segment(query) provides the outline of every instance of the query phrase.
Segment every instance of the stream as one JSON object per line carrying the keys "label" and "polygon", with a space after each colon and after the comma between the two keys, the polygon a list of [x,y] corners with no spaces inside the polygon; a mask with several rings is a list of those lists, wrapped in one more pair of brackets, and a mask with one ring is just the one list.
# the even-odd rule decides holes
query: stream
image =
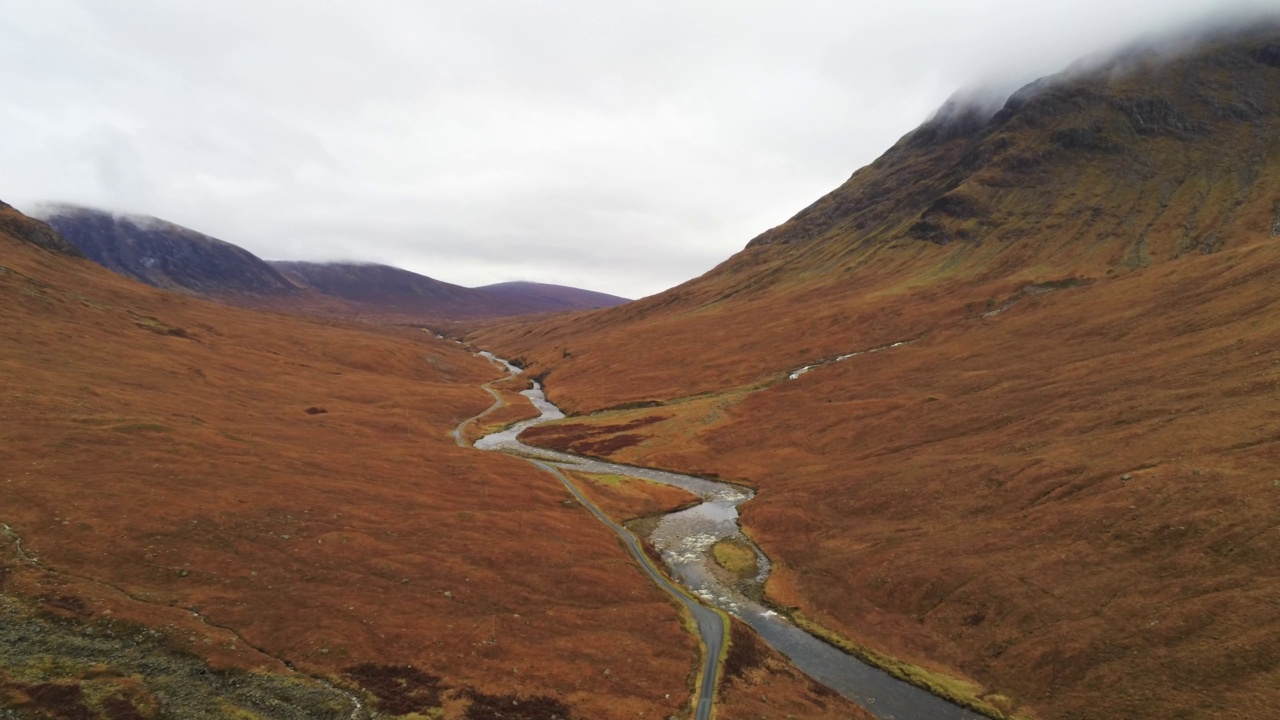
{"label": "stream", "polygon": [[[547,397],[537,382],[521,393],[541,412],[539,417],[521,421],[501,431],[476,440],[474,448],[502,452],[534,461],[540,466],[588,473],[621,475],[679,487],[703,499],[701,504],[663,516],[647,538],[660,552],[669,575],[696,598],[742,620],[805,674],[884,720],[985,720],[985,716],[958,706],[869,665],[810,634],[759,602],[771,565],[756,545],[740,531],[737,508],[755,495],[749,488],[682,474],[629,466],[526,445],[517,438],[527,428],[566,417]],[[728,577],[711,556],[711,547],[724,538],[755,550],[758,570],[754,578],[740,580]],[[710,638],[699,618],[704,643],[717,657],[722,638]],[[486,352],[481,354],[514,375],[522,371],[513,365]],[[616,532],[629,533],[602,517]],[[573,488],[564,476],[557,473],[566,484]],[[711,703],[706,696],[698,704]]]}

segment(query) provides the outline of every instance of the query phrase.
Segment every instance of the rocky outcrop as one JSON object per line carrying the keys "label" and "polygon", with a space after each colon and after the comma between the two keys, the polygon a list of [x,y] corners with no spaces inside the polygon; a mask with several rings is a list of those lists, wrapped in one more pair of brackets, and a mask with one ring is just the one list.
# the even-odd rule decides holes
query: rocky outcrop
{"label": "rocky outcrop", "polygon": [[[1071,69],[1025,86],[993,112],[987,103],[957,98],[948,102],[935,117],[907,135],[872,164],[854,173],[846,183],[749,244],[754,262],[734,262],[734,269],[756,272],[756,265],[776,266],[782,253],[796,269],[816,259],[825,265],[806,269],[817,272],[842,270],[825,259],[851,258],[887,247],[910,248],[913,243],[1016,244],[1027,258],[1096,255],[1097,247],[1118,247],[1110,256],[1122,268],[1133,256],[1123,245],[1140,245],[1141,265],[1181,256],[1190,250],[1272,230],[1255,219],[1269,211],[1277,190],[1271,172],[1280,133],[1280,97],[1273,91],[1280,79],[1280,21],[1208,33],[1173,50],[1162,43],[1136,47],[1106,62]],[[1185,229],[1184,237],[1166,234],[1167,242],[1146,244],[1150,228],[1166,226]]]}
{"label": "rocky outcrop", "polygon": [[74,257],[84,257],[83,253],[74,245],[52,228],[40,221],[24,215],[6,203],[0,200],[0,231],[49,251]]}
{"label": "rocky outcrop", "polygon": [[240,247],[169,222],[149,217],[121,215],[77,206],[59,205],[40,208],[36,213],[92,260],[114,271],[153,286],[208,296],[233,294],[284,295],[297,293],[298,289],[264,261]]}

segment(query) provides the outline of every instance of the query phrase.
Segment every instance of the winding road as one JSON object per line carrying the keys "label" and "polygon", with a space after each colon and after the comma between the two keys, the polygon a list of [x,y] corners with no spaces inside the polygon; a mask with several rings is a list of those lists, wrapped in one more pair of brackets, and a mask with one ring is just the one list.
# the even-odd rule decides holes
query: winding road
{"label": "winding road", "polygon": [[726,647],[728,626],[727,620],[721,611],[706,606],[695,600],[657,568],[641,546],[640,540],[623,527],[617,524],[582,494],[559,468],[541,460],[528,459],[533,465],[557,477],[583,506],[620,537],[628,551],[652,581],[675,598],[694,618],[704,649],[700,688],[696,702],[696,711],[694,717],[698,720],[710,720],[720,667],[720,659]]}
{"label": "winding road", "polygon": [[[715,693],[718,685],[722,656],[727,646],[728,630],[728,618],[722,611],[702,604],[682,588],[670,580],[645,552],[639,539],[627,529],[618,524],[585,496],[560,468],[546,461],[517,455],[541,470],[554,476],[566,487],[576,500],[619,537],[627,550],[650,579],[685,608],[695,623],[703,650],[703,659],[693,718],[697,720],[711,720]],[[491,385],[519,374],[520,369],[488,353],[480,354],[508,371],[508,376],[481,386],[494,398],[494,403],[481,413],[460,423],[451,433],[459,446],[469,447],[463,435],[465,428],[504,406],[505,402],[500,394]],[[545,417],[547,409],[539,406]]]}

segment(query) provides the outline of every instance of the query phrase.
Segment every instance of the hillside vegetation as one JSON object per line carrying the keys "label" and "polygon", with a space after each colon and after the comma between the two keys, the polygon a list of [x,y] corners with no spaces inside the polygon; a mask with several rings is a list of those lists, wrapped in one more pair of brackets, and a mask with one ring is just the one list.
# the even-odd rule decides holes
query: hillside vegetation
{"label": "hillside vegetation", "polygon": [[71,718],[350,718],[355,696],[380,715],[488,719],[519,702],[527,720],[680,715],[689,701],[688,680],[698,664],[697,646],[670,599],[642,577],[608,530],[577,505],[555,479],[514,458],[457,447],[448,432],[492,401],[479,385],[500,375],[491,364],[423,331],[356,328],[228,308],[140,285],[74,256],[55,232],[5,206],[0,215],[0,542],[0,716]]}
{"label": "hillside vegetation", "polygon": [[487,327],[469,338],[543,375],[551,399],[580,416],[530,434],[532,440],[631,462],[719,476],[760,490],[744,508],[743,527],[775,561],[769,599],[876,653],[970,682],[992,704],[1045,719],[1269,717],[1280,702],[1280,560],[1272,550],[1280,537],[1280,437],[1276,433],[1280,335],[1280,24],[1210,33],[1193,45],[1145,47],[1029,85],[993,114],[955,102],[835,190],[701,278],[618,309]]}

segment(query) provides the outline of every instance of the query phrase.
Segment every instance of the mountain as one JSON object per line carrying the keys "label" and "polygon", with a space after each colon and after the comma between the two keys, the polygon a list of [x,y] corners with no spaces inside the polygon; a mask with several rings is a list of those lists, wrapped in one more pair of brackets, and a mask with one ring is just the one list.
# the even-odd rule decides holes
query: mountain
{"label": "mountain", "polygon": [[507,283],[476,288],[462,287],[398,268],[374,264],[293,262],[275,261],[271,265],[301,287],[309,288],[322,295],[363,304],[388,312],[446,317],[487,317],[609,307],[628,302],[625,298],[562,286],[523,282]]}
{"label": "mountain", "polygon": [[81,251],[48,225],[21,213],[6,203],[0,201],[0,232],[14,238],[52,252],[73,257],[85,257]]}
{"label": "mountain", "polygon": [[323,295],[384,307],[391,310],[420,311],[453,311],[470,309],[477,300],[475,293],[468,288],[441,281],[402,269],[379,264],[272,261],[270,265],[300,287],[309,288]]}
{"label": "mountain", "polygon": [[169,222],[150,217],[121,215],[88,208],[65,205],[50,205],[38,210],[39,216],[95,262],[126,276],[153,286],[210,296],[232,294],[288,295],[296,292],[296,288],[262,260],[240,247]]}
{"label": "mountain", "polygon": [[[1136,48],[1100,68],[1076,68],[1022,87],[995,114],[957,99],[834,192],[748,244],[761,258],[785,254],[793,267],[816,266],[838,269],[839,258],[822,254],[883,248],[920,251],[922,245],[961,245],[948,258],[969,250],[960,263],[970,274],[994,272],[1052,257],[1055,268],[1082,271],[1130,269],[1196,252],[1220,251],[1232,230],[1271,231],[1276,214],[1266,159],[1275,150],[1277,26],[1271,24],[1240,37],[1212,35],[1195,51],[1157,45]],[[1017,247],[1013,258],[995,258],[1012,244]]]}
{"label": "mountain", "polygon": [[[872,346],[919,334],[939,319],[936,315],[890,324],[887,320],[938,302],[932,313],[952,313],[967,303],[996,302],[1040,283],[1071,283],[1114,277],[1280,235],[1280,196],[1276,157],[1280,154],[1280,94],[1274,93],[1280,32],[1275,21],[1251,30],[1213,33],[1192,47],[1155,45],[1135,48],[1107,64],[1084,66],[1029,84],[995,111],[953,102],[843,184],[705,275],[663,293],[581,319],[539,325],[549,338],[576,345],[572,357],[639,332],[646,347],[733,345],[736,351],[714,373],[699,377],[671,364],[641,371],[661,382],[635,384],[599,401],[606,405],[646,399],[646,393],[689,394],[846,351],[851,331]],[[563,381],[599,389],[608,369],[586,362]]]}
{"label": "mountain", "polygon": [[[417,329],[347,324],[256,312],[146,286],[81,258],[50,228],[3,205],[0,218],[0,578],[0,716],[28,718],[280,717],[450,717],[591,718],[681,715],[691,703],[687,683],[700,651],[670,599],[634,566],[612,532],[573,502],[565,488],[523,460],[458,446],[449,431],[494,402],[482,386],[500,374],[489,361]],[[771,698],[808,695],[809,684],[759,648],[737,667],[768,684]],[[854,718],[837,699],[819,697],[790,707],[807,717]],[[745,696],[751,685],[740,682],[722,691],[725,701]],[[514,411],[521,384],[497,387]],[[601,671],[611,668],[636,679],[616,682]]]}
{"label": "mountain", "polygon": [[71,205],[46,205],[37,212],[54,232],[51,237],[65,238],[79,252],[111,270],[153,286],[190,293],[251,307],[297,313],[403,320],[478,318],[609,307],[628,302],[624,298],[561,286],[532,283],[508,283],[479,288],[466,288],[390,266],[358,263],[266,262],[241,247],[157,218],[123,215]]}
{"label": "mountain", "polygon": [[1280,379],[1280,64],[1280,22],[1273,20],[1140,47],[1031,83],[994,109],[956,99],[843,184],[702,277],[625,306],[562,318],[512,320],[476,331],[467,340],[523,364],[544,381],[551,399],[577,416],[527,435],[535,442],[588,452],[603,447],[617,461],[720,477],[754,487],[759,495],[742,508],[742,524],[774,563],[766,597],[794,619],[898,672],[1000,716],[1051,719],[1267,716],[1280,701],[1280,625],[1272,599],[1280,595],[1280,560],[1273,551],[1280,490],[1274,404]]}
{"label": "mountain", "polygon": [[530,308],[524,312],[546,312],[604,308],[613,307],[630,302],[628,299],[608,294],[559,285],[530,282],[507,282],[478,287],[477,290],[496,301],[512,307],[523,307]]}

